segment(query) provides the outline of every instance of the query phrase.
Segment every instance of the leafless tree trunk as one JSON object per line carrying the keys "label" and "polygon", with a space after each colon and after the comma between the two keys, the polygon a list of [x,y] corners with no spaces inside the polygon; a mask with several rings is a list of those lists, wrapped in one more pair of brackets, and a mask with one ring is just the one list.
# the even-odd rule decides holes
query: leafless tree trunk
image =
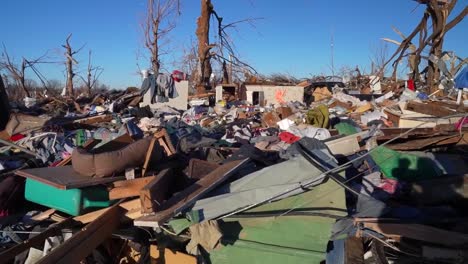
{"label": "leafless tree trunk", "polygon": [[[413,75],[414,79],[419,79],[419,72],[418,65],[421,59],[421,54],[426,47],[430,46],[429,56],[435,57],[436,59],[440,59],[443,49],[443,43],[445,35],[448,32],[465,18],[468,13],[468,6],[465,6],[464,9],[449,22],[447,20],[457,3],[457,0],[439,1],[441,0],[415,0],[418,2],[426,5],[426,12],[418,25],[409,36],[404,39],[397,50],[386,63],[387,64],[394,59],[394,76],[396,73],[396,67],[403,57],[410,56],[410,63],[414,64]],[[427,73],[426,84],[429,89],[430,93],[436,91],[438,87],[440,76],[440,70],[434,61],[429,60]],[[413,38],[419,34],[419,46],[415,51],[408,54],[405,53],[407,49],[411,47]],[[427,37],[427,23],[430,16],[432,24],[432,34]]]}
{"label": "leafless tree trunk", "polygon": [[[235,55],[233,42],[225,30],[230,28],[234,28],[237,24],[245,22],[249,23],[253,26],[252,22],[257,19],[250,18],[226,24],[223,24],[223,18],[219,16],[215,10],[211,0],[201,0],[201,14],[197,21],[197,28],[196,33],[198,40],[198,54],[199,64],[198,79],[196,83],[198,93],[203,93],[206,87],[210,86],[209,82],[211,74],[213,71],[210,59],[214,58],[221,63],[223,75],[225,80],[229,79],[228,74],[227,67],[223,67],[224,63],[230,62],[231,67],[236,66],[243,72],[257,72],[251,66],[243,62]],[[217,33],[216,31],[218,42],[215,44],[210,44],[209,38],[210,19],[212,15],[217,21]],[[225,52],[228,56],[224,56]],[[215,51],[212,50],[217,47]],[[231,75],[230,79],[233,79]]]}
{"label": "leafless tree trunk", "polygon": [[28,67],[34,67],[35,64],[43,63],[43,59],[44,59],[47,53],[40,57],[36,59],[32,60],[27,60],[23,57],[20,66],[14,63],[13,59],[11,59],[6,49],[5,45],[3,45],[3,49],[2,56],[0,62],[0,70],[5,69],[11,76],[16,83],[27,97],[31,96],[27,86],[25,76],[25,72]]}
{"label": "leafless tree trunk", "polygon": [[213,11],[213,6],[210,0],[201,0],[201,14],[197,21],[197,26],[196,35],[198,39],[198,51],[199,67],[197,85],[197,93],[203,93],[206,87],[209,87],[209,80],[212,70],[210,60],[210,50],[215,46],[210,44],[209,39],[210,18]]}
{"label": "leafless tree trunk", "polygon": [[65,48],[66,66],[67,76],[66,87],[68,96],[74,97],[74,88],[73,79],[76,74],[75,73],[73,69],[73,65],[78,63],[74,58],[73,56],[79,52],[84,46],[77,50],[78,51],[73,51],[73,50],[70,43],[70,39],[72,36],[72,34],[68,34],[70,35],[66,38],[66,44],[61,46]]}
{"label": "leafless tree trunk", "polygon": [[85,85],[87,96],[91,95],[91,91],[94,87],[103,71],[103,70],[100,66],[94,67],[92,66],[91,59],[92,52],[90,49],[89,52],[88,65],[86,73],[86,78],[80,76]]}
{"label": "leafless tree trunk", "polygon": [[180,4],[179,0],[148,0],[146,23],[143,26],[145,37],[145,45],[150,53],[150,61],[151,67],[155,74],[158,74],[160,70],[160,57],[161,53],[160,48],[161,43],[160,42],[167,34],[175,28],[175,24],[172,18],[180,13]]}

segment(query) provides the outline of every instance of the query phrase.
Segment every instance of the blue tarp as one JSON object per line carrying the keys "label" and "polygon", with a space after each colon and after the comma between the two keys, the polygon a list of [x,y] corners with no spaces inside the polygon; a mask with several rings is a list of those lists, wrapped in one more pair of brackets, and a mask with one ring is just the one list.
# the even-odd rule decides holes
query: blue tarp
{"label": "blue tarp", "polygon": [[468,68],[466,65],[463,70],[458,74],[454,81],[455,81],[455,88],[461,89],[464,88],[468,88]]}

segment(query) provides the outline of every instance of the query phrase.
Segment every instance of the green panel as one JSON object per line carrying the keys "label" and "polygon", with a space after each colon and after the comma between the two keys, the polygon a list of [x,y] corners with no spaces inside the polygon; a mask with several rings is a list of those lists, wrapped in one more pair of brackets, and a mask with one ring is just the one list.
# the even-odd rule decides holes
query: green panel
{"label": "green panel", "polygon": [[409,181],[434,178],[444,174],[434,161],[426,157],[419,157],[419,156],[403,152],[399,152],[379,145],[370,155],[380,168],[382,172],[387,178],[404,180]]}
{"label": "green panel", "polygon": [[[325,259],[327,245],[335,219],[318,214],[330,214],[338,217],[346,215],[345,197],[343,189],[331,180],[305,193],[260,206],[243,213],[254,217],[248,218],[228,218],[219,224],[223,234],[222,245],[210,252],[210,259],[213,264],[250,263],[254,264],[267,263],[319,263]],[[315,215],[296,215],[292,212],[281,216],[286,211],[291,209],[302,212],[315,213]]]}
{"label": "green panel", "polygon": [[346,136],[354,134],[358,132],[356,128],[353,126],[351,124],[342,122],[335,125],[335,129],[337,129],[340,135],[346,135]]}
{"label": "green panel", "polygon": [[[369,154],[380,168],[385,177],[395,179],[411,181],[434,178],[443,174],[442,168],[439,168],[435,162],[429,158],[403,152],[396,151],[382,146],[379,146]],[[356,128],[347,123],[340,123],[334,126],[340,134],[350,135],[358,132]]]}
{"label": "green panel", "polygon": [[62,190],[46,184],[28,178],[26,181],[25,194],[25,198],[30,201],[36,203],[52,208],[56,209],[62,212],[75,216],[97,209],[110,206],[111,202],[109,201],[108,192],[104,186],[96,186],[79,189]]}

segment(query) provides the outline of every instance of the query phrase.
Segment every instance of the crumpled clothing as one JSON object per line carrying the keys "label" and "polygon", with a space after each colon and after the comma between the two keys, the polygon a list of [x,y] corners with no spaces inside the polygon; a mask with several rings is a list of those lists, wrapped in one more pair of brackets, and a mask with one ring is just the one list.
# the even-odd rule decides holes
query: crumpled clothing
{"label": "crumpled clothing", "polygon": [[145,118],[140,119],[138,126],[140,129],[146,132],[149,131],[153,128],[162,126],[162,122],[160,119],[144,117]]}
{"label": "crumpled clothing", "polygon": [[222,237],[222,234],[217,222],[218,221],[211,220],[207,221],[190,226],[189,229],[191,236],[191,241],[187,244],[186,248],[187,252],[193,255],[198,255],[198,250],[197,246],[199,245],[203,247],[208,253],[215,248]]}
{"label": "crumpled clothing", "polygon": [[328,129],[314,127],[309,125],[305,127],[291,126],[287,131],[297,136],[302,138],[303,137],[315,138],[321,140],[325,140],[331,137],[331,135]]}
{"label": "crumpled clothing", "polygon": [[316,127],[323,128],[328,128],[329,122],[329,114],[328,107],[324,105],[320,105],[315,108],[308,111],[306,115],[306,121],[307,123]]}
{"label": "crumpled clothing", "polygon": [[175,87],[174,81],[170,75],[164,74],[158,74],[158,76],[153,75],[149,75],[148,77],[144,79],[141,88],[141,96],[144,96],[149,90],[150,94],[151,103],[155,103],[168,102],[170,98],[175,98],[179,96]]}
{"label": "crumpled clothing", "polygon": [[466,125],[468,124],[468,118],[464,117],[460,119],[455,125],[455,129],[457,130],[461,130],[461,128],[462,128]]}
{"label": "crumpled clothing", "polygon": [[27,229],[24,225],[20,223],[21,224],[16,224],[4,227],[0,226],[1,231],[0,232],[0,244],[6,244],[14,242],[14,243],[19,244],[23,242],[23,241],[27,239],[27,234],[23,234],[15,233],[15,231],[26,231]]}
{"label": "crumpled clothing", "polygon": [[381,184],[377,187],[385,191],[390,194],[395,194],[401,189],[401,185],[397,180],[391,179],[383,179],[381,183]]}
{"label": "crumpled clothing", "polygon": [[341,102],[346,103],[352,103],[353,106],[361,106],[367,104],[367,101],[362,101],[358,99],[358,98],[351,95],[346,94],[342,92],[337,92],[333,94],[333,98]]}
{"label": "crumpled clothing", "polygon": [[291,144],[301,139],[297,136],[289,132],[282,132],[278,135],[282,142],[283,141],[287,143]]}
{"label": "crumpled clothing", "polygon": [[328,169],[334,168],[338,166],[338,162],[335,158],[330,152],[328,148],[325,143],[317,139],[304,137],[298,141],[291,145],[286,151],[282,151],[279,153],[281,158],[288,159],[301,155],[299,148],[301,147],[306,150],[306,152],[318,160],[322,165]]}
{"label": "crumpled clothing", "polygon": [[230,143],[235,143],[237,142],[243,144],[249,144],[250,141],[253,135],[251,131],[251,129],[249,125],[243,125],[237,126],[239,125],[234,125],[230,128],[226,129],[226,134],[221,139],[225,140]]}

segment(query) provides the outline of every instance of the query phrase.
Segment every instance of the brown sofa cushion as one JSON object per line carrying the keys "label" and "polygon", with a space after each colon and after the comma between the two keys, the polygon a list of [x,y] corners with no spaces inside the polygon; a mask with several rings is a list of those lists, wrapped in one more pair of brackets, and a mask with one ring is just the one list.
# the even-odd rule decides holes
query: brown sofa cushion
{"label": "brown sofa cushion", "polygon": [[95,169],[94,158],[94,154],[88,153],[85,149],[81,148],[76,148],[72,153],[72,165],[74,170],[78,172],[82,175],[85,176],[92,177],[95,175],[96,167]]}
{"label": "brown sofa cushion", "polygon": [[72,166],[75,171],[85,176],[94,177],[104,177],[111,176],[115,174],[123,172],[126,168],[130,168],[142,165],[145,159],[147,151],[150,145],[151,137],[148,137],[137,141],[121,149],[114,151],[95,154],[90,153],[83,149],[77,148],[72,154]]}

